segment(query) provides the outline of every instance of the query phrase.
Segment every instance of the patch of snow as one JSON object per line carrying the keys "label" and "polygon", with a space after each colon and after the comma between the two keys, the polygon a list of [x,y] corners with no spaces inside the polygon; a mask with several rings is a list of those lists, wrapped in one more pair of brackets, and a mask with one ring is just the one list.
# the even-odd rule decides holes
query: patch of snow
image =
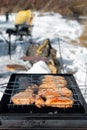
{"label": "patch of snow", "polygon": [[44,61],[40,61],[36,63],[35,63],[31,69],[26,72],[29,73],[37,74],[38,73],[39,74],[43,73],[41,74],[50,74],[51,72],[47,65]]}

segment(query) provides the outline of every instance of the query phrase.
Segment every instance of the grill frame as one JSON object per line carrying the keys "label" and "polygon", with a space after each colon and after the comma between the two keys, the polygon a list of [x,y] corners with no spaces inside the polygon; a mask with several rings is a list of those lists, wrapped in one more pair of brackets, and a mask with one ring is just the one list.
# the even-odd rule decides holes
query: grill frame
{"label": "grill frame", "polygon": [[[84,104],[85,113],[58,113],[58,114],[36,113],[31,114],[26,112],[24,113],[13,112],[9,111],[8,107],[7,106],[7,102],[9,102],[9,99],[6,97],[10,95],[6,95],[4,94],[1,101],[0,106],[0,129],[13,129],[11,128],[18,129],[28,129],[32,130],[36,129],[40,130],[43,129],[47,129],[54,130],[52,129],[58,130],[75,129],[75,130],[79,129],[79,128],[83,130],[83,129],[87,129],[87,106],[85,101],[77,84],[73,75],[71,74],[57,74],[57,76],[65,76],[72,77],[73,81],[77,87],[76,88],[78,92],[79,94],[80,92],[80,97]],[[26,77],[26,74],[13,74],[11,76],[8,84],[7,87],[7,88],[11,87],[9,86],[14,84],[13,83],[11,84],[14,80],[15,76],[20,75],[25,75]],[[33,75],[31,74],[27,74],[28,75]],[[7,90],[4,91],[7,92]],[[43,75],[45,74],[40,74]],[[10,89],[9,92],[11,91]],[[36,73],[35,75],[37,75]]]}
{"label": "grill frame", "polygon": [[[18,76],[19,78],[21,77],[25,77],[25,78],[30,76],[31,77],[35,78],[36,77],[38,79],[37,77],[42,77],[40,76],[49,75],[47,74],[12,74],[11,76],[8,84],[4,94],[3,96],[0,105],[1,103],[1,111],[7,113],[5,112],[14,113],[16,112],[17,113],[21,112],[19,113],[24,113],[26,112],[22,112],[24,111],[24,108],[23,109],[23,111],[20,111],[21,107],[22,108],[20,104],[20,106],[18,105],[14,105],[14,109],[15,107],[14,111],[10,111],[8,105],[11,97],[9,94],[12,94],[13,90],[12,88],[12,90],[10,89],[14,86],[15,80]],[[73,108],[72,107],[70,112],[68,112],[68,108],[67,110],[66,108],[67,112],[63,113],[65,112],[61,111],[63,112],[59,112],[62,113],[66,114],[65,113],[74,113],[72,114],[77,113],[85,113],[86,115],[87,111],[87,107],[84,97],[83,99],[83,95],[82,95],[80,90],[77,84],[73,75],[71,74],[48,74],[50,75],[59,76],[63,76],[67,81],[70,80],[70,84],[72,80],[72,84],[77,87],[74,87],[73,89],[77,95],[74,96],[79,96],[74,98],[78,98],[81,102],[83,105],[83,107],[81,104],[80,109],[85,109],[84,110],[84,111],[82,110],[82,112],[79,112],[79,108],[75,111],[77,112],[72,111],[74,107]],[[26,109],[25,110],[28,114],[29,112],[26,110],[29,109],[32,107],[31,106],[33,105],[30,105],[30,107],[26,105],[23,105],[23,108],[25,106]],[[35,107],[31,109],[37,109],[35,113],[41,113],[42,115],[43,109],[42,107],[42,112],[37,110],[40,110],[36,108],[38,107],[33,106]],[[48,112],[51,108],[52,107],[48,107]],[[16,111],[16,110],[19,106],[19,110],[18,108],[19,111]],[[60,107],[60,111],[62,110],[61,108]],[[11,105],[11,104],[9,105],[10,107]],[[59,113],[58,111],[58,116],[59,114]],[[53,107],[52,110],[54,109]],[[70,107],[69,109],[70,111]],[[47,107],[46,108],[47,110]],[[41,111],[41,108],[40,109]],[[47,112],[46,113],[47,115]]]}

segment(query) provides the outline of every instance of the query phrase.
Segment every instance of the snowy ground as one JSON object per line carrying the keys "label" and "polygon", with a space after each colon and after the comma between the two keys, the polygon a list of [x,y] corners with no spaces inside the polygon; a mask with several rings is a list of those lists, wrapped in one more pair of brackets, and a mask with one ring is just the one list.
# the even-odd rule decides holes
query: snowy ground
{"label": "snowy ground", "polygon": [[[82,47],[70,44],[71,42],[71,40],[75,40],[76,39],[81,35],[84,27],[75,20],[68,20],[64,18],[59,14],[49,13],[45,13],[44,15],[40,16],[38,12],[35,12],[34,25],[32,32],[33,39],[33,43],[37,43],[37,42],[41,43],[47,38],[49,38],[53,47],[57,50],[57,56],[60,61],[63,68],[61,72],[62,73],[69,73],[73,72],[76,80],[83,94],[85,93],[87,85],[87,78],[86,80],[87,74],[87,61],[86,63],[87,56],[87,52],[86,48],[82,48]],[[10,75],[14,72],[9,72],[5,70],[5,66],[8,64],[17,63],[24,65],[26,65],[28,68],[31,67],[31,69],[27,69],[29,70],[22,73],[45,73],[50,73],[50,71],[49,69],[44,62],[41,61],[37,63],[36,63],[32,68],[28,62],[24,62],[21,60],[19,60],[19,57],[24,55],[27,47],[30,45],[29,40],[29,38],[26,38],[24,42],[19,41],[18,40],[15,44],[15,38],[16,37],[12,36],[12,58],[10,59],[8,55],[8,44],[7,44],[2,36],[1,34],[0,39],[0,84],[7,83],[9,80]],[[6,33],[6,29],[9,28],[13,28],[14,26],[15,14],[11,14],[10,17],[10,19],[8,23],[5,22],[5,16],[0,16],[0,30],[3,34],[3,35],[8,41],[8,36]],[[1,98],[5,89],[6,88],[1,88],[0,91],[0,98]],[[84,95],[84,96],[86,100],[86,95]],[[21,72],[16,72],[19,73]]]}

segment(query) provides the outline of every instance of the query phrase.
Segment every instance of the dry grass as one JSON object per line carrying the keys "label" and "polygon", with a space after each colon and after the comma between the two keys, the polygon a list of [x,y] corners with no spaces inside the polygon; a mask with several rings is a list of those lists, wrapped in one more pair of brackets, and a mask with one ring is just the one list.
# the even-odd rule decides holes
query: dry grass
{"label": "dry grass", "polygon": [[82,34],[78,39],[74,40],[71,41],[72,44],[77,45],[84,47],[86,47],[87,49],[87,23],[85,21],[84,29]]}
{"label": "dry grass", "polygon": [[79,36],[80,45],[84,47],[87,47],[87,26],[84,31],[80,37]]}
{"label": "dry grass", "polygon": [[17,8],[21,9],[25,9],[28,8],[36,10],[40,10],[41,12],[41,10],[46,11],[53,11],[58,12],[64,15],[73,15],[71,14],[76,13],[80,15],[87,15],[87,0],[63,0],[65,1],[59,0],[42,0],[44,1],[40,0],[26,0],[26,3],[25,0],[2,0],[4,1],[0,0],[0,8],[6,8],[6,10],[9,10],[9,8],[12,12],[13,10],[15,11],[19,9]]}

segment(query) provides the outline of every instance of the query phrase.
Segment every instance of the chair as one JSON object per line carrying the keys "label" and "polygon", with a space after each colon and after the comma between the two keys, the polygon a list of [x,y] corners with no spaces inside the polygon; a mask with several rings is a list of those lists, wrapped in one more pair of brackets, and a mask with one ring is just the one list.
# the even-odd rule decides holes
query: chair
{"label": "chair", "polygon": [[[32,37],[31,33],[33,25],[32,25],[34,17],[34,13],[33,15],[30,10],[21,10],[23,11],[19,11],[16,16],[15,21],[15,27],[11,29],[12,28],[8,28],[6,31],[6,33],[7,33],[9,37],[9,42],[8,40],[9,45],[8,50],[9,48],[8,52],[11,58],[11,35],[15,35],[16,36],[16,40],[17,40],[17,36],[21,36],[19,38],[19,40],[23,40],[23,36],[27,36],[31,37],[31,40],[32,38]],[[32,44],[32,40],[31,41]]]}

